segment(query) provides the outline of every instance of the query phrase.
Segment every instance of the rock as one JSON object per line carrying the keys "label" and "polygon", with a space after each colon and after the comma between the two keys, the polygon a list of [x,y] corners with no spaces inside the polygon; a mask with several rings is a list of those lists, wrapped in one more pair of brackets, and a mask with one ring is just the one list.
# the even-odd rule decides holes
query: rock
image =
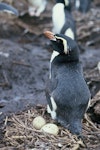
{"label": "rock", "polygon": [[33,127],[38,130],[40,130],[46,123],[45,119],[41,116],[37,116],[39,117],[34,118],[33,123]]}

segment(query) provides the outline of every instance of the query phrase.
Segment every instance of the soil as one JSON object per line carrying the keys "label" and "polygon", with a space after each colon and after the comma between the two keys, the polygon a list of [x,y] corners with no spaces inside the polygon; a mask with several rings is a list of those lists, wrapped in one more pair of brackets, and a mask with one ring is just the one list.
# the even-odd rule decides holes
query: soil
{"label": "soil", "polygon": [[[11,1],[11,4],[15,6],[20,12],[20,16],[17,18],[14,16],[4,13],[0,13],[0,122],[1,124],[6,115],[7,116],[13,113],[18,113],[24,110],[26,110],[38,104],[46,106],[47,102],[46,103],[45,90],[45,82],[48,77],[49,71],[49,62],[51,54],[49,41],[44,37],[43,32],[46,30],[52,30],[51,9],[53,5],[53,1],[49,1],[46,10],[42,13],[40,17],[30,17],[27,12],[27,3],[22,1],[19,2]],[[100,28],[100,20],[98,20],[100,12],[99,5],[99,0],[95,2],[93,1],[90,11],[86,14],[82,14],[73,10],[73,15],[76,21],[77,31],[78,43],[80,47],[80,59],[82,63],[85,77],[86,80],[91,92],[92,98],[96,95],[96,93],[100,91],[100,71],[97,66],[100,61],[100,39],[99,34]],[[100,122],[100,112],[98,118],[95,109],[96,105],[100,106],[100,93],[99,96],[99,102],[95,101],[89,111],[91,117],[93,121],[99,124]],[[1,140],[3,135],[1,135],[0,138]],[[2,130],[2,125],[0,130]]]}

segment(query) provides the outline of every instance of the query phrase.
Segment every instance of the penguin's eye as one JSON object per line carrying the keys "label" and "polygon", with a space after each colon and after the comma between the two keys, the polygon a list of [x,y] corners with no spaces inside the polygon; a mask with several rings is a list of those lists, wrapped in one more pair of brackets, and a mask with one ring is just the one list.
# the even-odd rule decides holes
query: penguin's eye
{"label": "penguin's eye", "polygon": [[58,39],[57,40],[58,43],[62,43],[62,40]]}

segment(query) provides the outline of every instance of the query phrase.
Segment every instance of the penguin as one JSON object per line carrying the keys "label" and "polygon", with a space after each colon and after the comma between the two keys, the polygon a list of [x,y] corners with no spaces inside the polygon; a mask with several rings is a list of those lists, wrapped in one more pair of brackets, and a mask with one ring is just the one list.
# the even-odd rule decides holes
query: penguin
{"label": "penguin", "polygon": [[69,0],[57,0],[55,5],[54,6],[52,10],[52,16],[53,30],[52,29],[53,33],[57,34],[61,33],[59,34],[64,34],[75,40],[76,40],[76,27],[75,22],[71,13],[71,4]]}
{"label": "penguin", "polygon": [[34,16],[39,17],[41,13],[45,10],[47,3],[47,1],[45,0],[28,0],[29,4],[28,12],[30,16]]}
{"label": "penguin", "polygon": [[11,6],[5,3],[1,2],[0,3],[0,11],[1,11],[13,14],[17,16],[19,15],[18,10]]}
{"label": "penguin", "polygon": [[60,3],[64,4],[64,6],[67,10],[71,12],[71,0],[56,0],[56,3]]}
{"label": "penguin", "polygon": [[55,34],[49,31],[45,31],[45,36],[50,39],[53,53],[52,53],[50,61],[50,73],[49,78],[46,85],[46,90],[45,90],[47,102],[48,102],[47,109],[48,113],[50,113],[51,117],[63,126],[71,131],[71,133],[76,135],[81,136],[82,128],[82,120],[87,109],[90,98],[90,92],[88,87],[84,79],[83,75],[82,68],[79,58],[79,49],[77,44],[76,41],[65,35],[61,34]]}
{"label": "penguin", "polygon": [[88,12],[89,8],[90,10],[91,0],[74,0],[75,6],[76,9],[83,13],[84,13]]}

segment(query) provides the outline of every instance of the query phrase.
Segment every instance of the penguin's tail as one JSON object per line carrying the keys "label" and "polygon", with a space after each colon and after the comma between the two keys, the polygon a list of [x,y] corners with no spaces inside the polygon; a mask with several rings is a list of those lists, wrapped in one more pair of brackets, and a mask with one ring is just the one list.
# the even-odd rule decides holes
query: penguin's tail
{"label": "penguin's tail", "polygon": [[71,120],[69,119],[64,118],[61,116],[57,116],[57,121],[63,126],[69,130],[70,130],[71,133],[76,135],[80,137],[81,137],[82,127],[81,119],[77,119],[77,120],[71,118]]}
{"label": "penguin's tail", "polygon": [[80,137],[81,137],[82,129],[82,125],[81,120],[74,120],[70,122],[68,128],[71,132],[71,133],[79,136]]}

